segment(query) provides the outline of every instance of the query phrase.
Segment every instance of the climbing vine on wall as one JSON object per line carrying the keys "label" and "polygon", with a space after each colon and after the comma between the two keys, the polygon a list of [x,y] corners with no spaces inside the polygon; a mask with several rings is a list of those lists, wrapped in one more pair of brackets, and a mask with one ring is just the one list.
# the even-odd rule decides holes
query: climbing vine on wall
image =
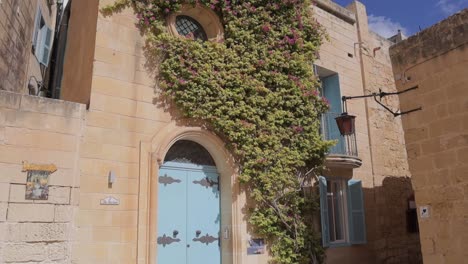
{"label": "climbing vine on wall", "polygon": [[[147,37],[147,51],[159,59],[157,82],[167,98],[174,102],[185,116],[206,122],[212,130],[225,139],[240,167],[240,179],[250,198],[249,222],[255,233],[267,239],[274,263],[318,263],[323,261],[323,251],[318,234],[311,227],[311,217],[317,210],[317,201],[315,195],[307,194],[302,187],[312,177],[311,169],[320,167],[330,143],[322,140],[319,132],[321,114],[328,109],[328,103],[317,91],[318,83],[313,73],[312,64],[323,36],[322,30],[311,14],[310,2],[306,0],[200,0],[196,1],[164,0],[120,0],[101,10],[105,14],[110,14],[131,5],[136,12],[139,26]],[[220,42],[194,40],[190,37],[173,36],[167,31],[166,20],[167,16],[179,10],[183,4],[204,5],[218,15],[224,27],[224,41]]]}

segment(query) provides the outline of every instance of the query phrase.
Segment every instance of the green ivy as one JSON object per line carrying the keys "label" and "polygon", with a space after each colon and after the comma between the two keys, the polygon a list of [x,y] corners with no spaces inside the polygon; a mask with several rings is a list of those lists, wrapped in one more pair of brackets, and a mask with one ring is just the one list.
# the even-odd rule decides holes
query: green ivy
{"label": "green ivy", "polygon": [[[311,227],[312,219],[318,209],[317,197],[314,192],[305,192],[304,183],[310,181],[313,170],[322,166],[325,154],[331,143],[322,140],[320,133],[320,117],[328,108],[328,102],[317,92],[318,82],[313,73],[312,65],[323,36],[323,30],[314,19],[309,0],[200,0],[196,1],[164,0],[118,0],[114,4],[103,9],[103,14],[110,14],[132,5],[137,14],[139,26],[147,37],[147,54],[158,59],[158,84],[170,101],[175,103],[186,117],[201,120],[226,141],[240,167],[240,180],[249,195],[249,222],[257,235],[267,239],[273,263],[289,264],[296,263],[322,263],[324,256],[319,234]],[[176,37],[167,32],[165,22],[168,15],[179,10],[184,3],[207,6],[218,15],[224,27],[224,42],[204,42],[188,37]]]}

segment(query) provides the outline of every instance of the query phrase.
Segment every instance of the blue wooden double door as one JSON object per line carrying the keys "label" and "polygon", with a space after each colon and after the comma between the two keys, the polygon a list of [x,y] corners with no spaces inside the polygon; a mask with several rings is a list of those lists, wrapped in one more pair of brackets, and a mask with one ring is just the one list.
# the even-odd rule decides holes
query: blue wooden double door
{"label": "blue wooden double door", "polygon": [[220,243],[220,205],[219,176],[215,167],[197,165],[188,163],[166,162],[159,170],[158,202],[157,251],[157,264],[221,264]]}

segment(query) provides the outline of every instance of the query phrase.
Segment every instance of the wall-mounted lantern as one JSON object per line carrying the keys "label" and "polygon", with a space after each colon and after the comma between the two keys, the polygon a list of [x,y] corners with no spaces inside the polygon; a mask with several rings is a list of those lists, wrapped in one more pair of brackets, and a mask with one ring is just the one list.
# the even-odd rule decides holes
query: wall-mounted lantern
{"label": "wall-mounted lantern", "polygon": [[335,119],[341,135],[349,135],[354,134],[355,130],[355,117],[354,115],[350,115],[346,112],[343,112],[340,116],[336,117]]}
{"label": "wall-mounted lantern", "polygon": [[[391,113],[395,117],[417,111],[422,110],[422,107],[417,108],[402,112],[400,111],[396,112],[392,110],[381,102],[381,99],[386,96],[392,95],[396,95],[404,93],[418,88],[418,86],[415,86],[408,89],[398,92],[394,92],[390,93],[384,92],[379,88],[379,93],[373,93],[368,95],[352,96],[342,96],[343,106],[343,113],[339,116],[335,118],[338,127],[341,135],[344,136],[352,134],[355,132],[355,116],[347,114],[347,100],[353,99],[373,97],[375,101],[385,109]],[[379,97],[379,100],[376,98]]]}
{"label": "wall-mounted lantern", "polygon": [[113,187],[111,186],[115,183],[116,179],[116,175],[114,171],[109,171],[108,178],[108,187],[111,188]]}

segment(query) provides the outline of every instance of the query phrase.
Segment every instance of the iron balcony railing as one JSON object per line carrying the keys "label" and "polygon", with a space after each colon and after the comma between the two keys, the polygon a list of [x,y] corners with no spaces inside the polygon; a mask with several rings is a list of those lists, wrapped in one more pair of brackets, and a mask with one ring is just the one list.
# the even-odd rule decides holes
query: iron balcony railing
{"label": "iron balcony railing", "polygon": [[358,156],[355,133],[350,135],[342,136],[339,131],[338,127],[336,123],[335,118],[339,116],[339,113],[328,112],[322,115],[321,126],[321,132],[324,140],[335,140],[336,144],[329,149],[329,155],[341,155],[357,157]]}

